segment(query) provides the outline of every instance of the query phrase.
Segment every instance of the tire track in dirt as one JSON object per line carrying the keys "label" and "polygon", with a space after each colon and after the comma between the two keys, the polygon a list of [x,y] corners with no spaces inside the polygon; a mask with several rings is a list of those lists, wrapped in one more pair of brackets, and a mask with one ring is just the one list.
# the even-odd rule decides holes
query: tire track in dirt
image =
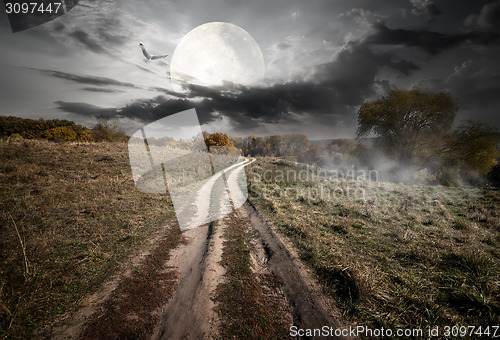
{"label": "tire track in dirt", "polygon": [[[242,216],[250,221],[250,224],[259,235],[261,244],[265,251],[267,258],[263,261],[268,270],[276,274],[283,282],[282,290],[290,306],[294,325],[302,329],[316,329],[326,326],[340,328],[340,322],[330,314],[328,306],[317,287],[313,283],[296,255],[293,254],[285,244],[281,237],[273,231],[271,227],[258,212],[258,211],[249,199],[240,210]],[[333,339],[343,339],[338,337],[329,337]]]}
{"label": "tire track in dirt", "polygon": [[[195,198],[189,210],[189,218],[185,217],[186,211],[181,213],[181,218],[186,221],[185,228],[190,229],[218,219],[232,211],[231,202],[231,196],[236,196],[239,200],[239,205],[243,204],[247,196],[242,193],[241,189],[238,185],[237,180],[244,168],[256,159],[250,160],[246,159],[223,170],[219,171],[207,180],[202,187],[198,190],[194,196]],[[214,196],[214,188],[221,184],[226,187],[226,191]],[[212,211],[215,203],[221,210]],[[229,184],[226,179],[231,176],[232,180]],[[241,198],[245,196],[243,200]]]}
{"label": "tire track in dirt", "polygon": [[[181,278],[177,289],[164,311],[163,322],[154,334],[153,339],[197,339],[208,338],[216,333],[216,316],[214,310],[215,304],[212,299],[215,289],[222,279],[225,270],[219,263],[222,257],[223,241],[223,219],[206,225],[186,230],[183,235],[187,240],[187,244],[182,245],[173,252],[167,266],[175,267],[180,274]],[[197,201],[204,204],[196,204],[197,210],[193,220],[197,222],[209,218],[212,205],[212,192],[217,182],[223,180],[226,172],[222,171],[215,176],[198,191]],[[233,174],[241,172],[248,161],[235,164],[227,173]],[[224,200],[218,201],[220,211],[227,211],[228,207],[223,206],[228,203]]]}
{"label": "tire track in dirt", "polygon": [[[202,339],[217,336],[217,316],[215,310],[215,304],[212,299],[218,284],[222,282],[225,270],[219,263],[223,252],[224,244],[223,233],[225,229],[225,219],[221,218],[217,221],[187,230],[183,234],[187,242],[173,251],[167,264],[170,268],[174,267],[181,275],[177,290],[163,310],[163,321],[154,333],[153,339]],[[289,245],[276,234],[248,199],[235,213],[242,226],[252,229],[258,235],[256,251],[252,256],[258,257],[255,271],[263,271],[277,275],[283,281],[282,290],[285,305],[283,310],[288,310],[295,326],[304,329],[317,329],[323,326],[339,327],[339,322],[330,314],[328,306],[318,289],[312,282],[293,251],[288,249]],[[213,189],[218,181],[225,181],[233,200],[241,201],[242,193],[238,189],[237,180],[246,165],[252,163],[247,161],[234,167],[212,181],[207,182],[206,186],[200,189],[197,202],[204,201],[196,213],[207,217],[213,204],[220,204],[220,211],[227,211],[227,201],[211,202]],[[193,219],[200,218],[193,215]]]}
{"label": "tire track in dirt", "polygon": [[222,240],[220,228],[216,228],[214,221],[210,224],[185,231],[183,236],[188,240],[187,244],[182,245],[173,252],[167,266],[176,267],[181,276],[177,289],[164,311],[164,315],[161,325],[155,332],[153,339],[199,339],[206,338],[216,330],[213,329],[214,321],[213,302],[210,297],[224,271],[219,263],[222,251]]}

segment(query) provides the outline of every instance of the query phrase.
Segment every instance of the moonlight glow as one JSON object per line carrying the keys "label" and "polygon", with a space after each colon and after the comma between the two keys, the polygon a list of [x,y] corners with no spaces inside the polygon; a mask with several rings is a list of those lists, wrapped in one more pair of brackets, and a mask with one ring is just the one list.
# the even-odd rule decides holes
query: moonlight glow
{"label": "moonlight glow", "polygon": [[225,81],[242,85],[251,85],[263,78],[265,69],[263,56],[259,46],[250,34],[243,29],[232,24],[221,22],[211,22],[197,27],[185,35],[179,43],[174,52],[171,62],[171,75],[174,88],[179,89],[181,83],[186,82],[207,86],[213,86],[222,85]]}

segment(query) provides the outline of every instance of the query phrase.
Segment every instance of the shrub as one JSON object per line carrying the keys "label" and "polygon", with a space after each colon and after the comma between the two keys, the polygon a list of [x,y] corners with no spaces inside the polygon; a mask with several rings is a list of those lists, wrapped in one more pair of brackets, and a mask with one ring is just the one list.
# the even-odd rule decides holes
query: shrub
{"label": "shrub", "polygon": [[48,130],[44,131],[43,136],[46,139],[50,140],[54,140],[75,141],[77,137],[77,136],[76,132],[71,128],[69,127],[58,127]]}

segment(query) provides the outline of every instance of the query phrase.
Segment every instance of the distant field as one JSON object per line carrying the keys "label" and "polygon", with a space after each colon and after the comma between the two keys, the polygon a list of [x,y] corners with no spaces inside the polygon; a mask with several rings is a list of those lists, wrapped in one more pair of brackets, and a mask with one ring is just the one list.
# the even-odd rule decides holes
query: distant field
{"label": "distant field", "polygon": [[175,217],[169,198],[164,195],[141,193],[135,189],[128,161],[127,143],[57,143],[39,140],[3,139],[0,144],[0,338],[27,339],[61,315],[80,306],[84,297],[98,289],[102,282],[115,273],[126,257],[136,252],[146,239],[164,226],[166,221]]}
{"label": "distant field", "polygon": [[[500,192],[469,188],[449,188],[440,186],[410,185],[341,180],[337,182],[305,176],[304,168],[297,163],[268,158],[260,158],[246,170],[250,183],[250,196],[259,209],[298,250],[301,258],[314,272],[326,294],[330,295],[352,325],[391,328],[420,328],[452,326],[492,326],[500,324]],[[299,174],[302,169],[302,180],[294,180],[293,174]]]}

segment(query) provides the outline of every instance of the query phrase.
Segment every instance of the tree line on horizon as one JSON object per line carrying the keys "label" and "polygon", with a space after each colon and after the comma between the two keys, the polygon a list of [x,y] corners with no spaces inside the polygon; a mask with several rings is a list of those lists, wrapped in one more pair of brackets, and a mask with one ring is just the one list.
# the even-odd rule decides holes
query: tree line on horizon
{"label": "tree line on horizon", "polygon": [[[458,107],[450,93],[445,91],[434,93],[414,88],[409,90],[392,90],[384,97],[364,103],[358,111],[357,139],[335,139],[324,145],[314,144],[303,134],[293,134],[264,136],[232,137],[220,132],[211,133],[205,132],[197,138],[189,141],[178,141],[168,137],[147,139],[149,144],[196,150],[208,148],[211,152],[235,154],[239,152],[245,156],[280,157],[326,168],[380,170],[382,180],[406,182],[424,181],[438,184],[455,185],[462,183],[479,184],[486,179],[500,187],[500,142],[498,132],[482,123],[469,121],[453,129]],[[66,120],[37,120],[0,116],[0,136],[47,139],[52,140],[91,142],[96,141],[126,142],[129,138],[117,125],[101,119],[94,128],[90,129]],[[361,142],[367,139],[373,143]]]}
{"label": "tree line on horizon", "polygon": [[0,116],[0,137],[20,138],[31,139],[42,139],[54,141],[79,142],[128,142],[128,137],[119,127],[117,123],[111,123],[106,120],[99,120],[97,124],[91,129],[67,120],[53,119],[49,120],[39,119],[29,119],[12,116]]}
{"label": "tree line on horizon", "polygon": [[[257,156],[292,157],[301,162],[329,168],[352,168],[382,171],[381,178],[391,181],[410,182],[428,182],[447,185],[470,184],[484,184],[486,179],[500,187],[500,139],[497,131],[483,123],[469,120],[454,128],[458,106],[449,91],[429,92],[418,88],[393,90],[381,98],[363,103],[358,112],[357,139],[335,139],[326,145],[313,145],[306,136],[301,134],[279,136],[236,138],[230,137],[233,144],[241,150],[244,155]],[[368,138],[374,143],[360,143]]]}

